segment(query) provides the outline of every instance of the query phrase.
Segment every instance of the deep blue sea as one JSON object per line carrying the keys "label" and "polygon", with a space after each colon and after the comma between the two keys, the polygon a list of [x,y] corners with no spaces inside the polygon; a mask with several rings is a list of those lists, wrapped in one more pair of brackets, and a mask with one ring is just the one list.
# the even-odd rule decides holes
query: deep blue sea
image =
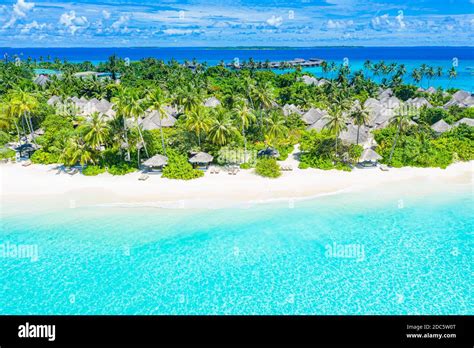
{"label": "deep blue sea", "polygon": [[[473,194],[471,185],[449,183],[433,189],[431,181],[416,186],[396,185],[371,191],[338,194],[304,201],[272,203],[229,209],[162,209],[149,207],[83,206],[72,209],[66,206],[51,208],[44,204],[27,201],[18,206],[3,200],[0,218],[0,314],[321,314],[474,314],[473,281]],[[36,251],[21,257],[4,251],[14,247],[35,247]],[[420,187],[430,188],[422,193]]]}
{"label": "deep blue sea", "polygon": [[[407,65],[408,71],[423,64],[434,66],[442,66],[445,73],[453,65],[453,61],[457,62],[458,77],[454,81],[450,81],[446,76],[432,80],[431,85],[438,87],[456,87],[474,92],[474,49],[470,47],[322,47],[320,48],[271,48],[267,49],[207,48],[0,48],[0,52],[2,56],[6,53],[11,57],[16,55],[22,59],[29,57],[39,59],[55,58],[64,59],[74,62],[90,61],[96,63],[103,61],[113,54],[123,58],[128,58],[132,61],[148,57],[154,57],[167,61],[175,59],[181,62],[196,59],[200,62],[206,62],[210,65],[218,64],[222,60],[232,62],[236,57],[241,61],[253,58],[257,61],[271,61],[290,60],[296,58],[318,58],[342,64],[346,57],[353,70],[361,69],[364,61],[368,59],[374,62],[382,59],[387,63],[394,62]],[[323,76],[321,68],[310,68],[306,69],[318,76]],[[411,78],[407,76],[406,81],[412,83]],[[427,87],[426,79],[423,87]]]}

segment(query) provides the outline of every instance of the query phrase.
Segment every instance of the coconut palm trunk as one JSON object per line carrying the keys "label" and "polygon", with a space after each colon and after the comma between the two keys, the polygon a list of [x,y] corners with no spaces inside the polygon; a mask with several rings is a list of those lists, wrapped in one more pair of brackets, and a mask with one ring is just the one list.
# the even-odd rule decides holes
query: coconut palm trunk
{"label": "coconut palm trunk", "polygon": [[392,146],[389,158],[389,162],[391,165],[392,159],[392,158],[397,142],[399,135],[401,131],[401,123],[400,121],[397,133],[395,137],[394,142]]}
{"label": "coconut palm trunk", "polygon": [[[160,112],[159,122],[161,138],[162,146],[165,157],[166,155],[166,150],[164,138],[162,123],[161,114]],[[200,145],[200,139],[199,141],[199,147]]]}

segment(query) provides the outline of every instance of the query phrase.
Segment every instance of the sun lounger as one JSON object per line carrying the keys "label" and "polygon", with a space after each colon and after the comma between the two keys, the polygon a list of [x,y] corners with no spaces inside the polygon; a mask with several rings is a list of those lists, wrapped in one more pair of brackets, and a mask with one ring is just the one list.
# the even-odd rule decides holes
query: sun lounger
{"label": "sun lounger", "polygon": [[381,165],[379,166],[380,170],[385,171],[389,171],[388,167],[384,165]]}
{"label": "sun lounger", "polygon": [[22,163],[23,168],[24,167],[30,166],[32,163],[30,160],[28,160]]}
{"label": "sun lounger", "polygon": [[74,168],[69,171],[67,173],[72,176],[80,172],[79,171],[77,168]]}
{"label": "sun lounger", "polygon": [[143,181],[147,180],[149,177],[150,176],[146,174],[142,174],[138,179],[138,180]]}

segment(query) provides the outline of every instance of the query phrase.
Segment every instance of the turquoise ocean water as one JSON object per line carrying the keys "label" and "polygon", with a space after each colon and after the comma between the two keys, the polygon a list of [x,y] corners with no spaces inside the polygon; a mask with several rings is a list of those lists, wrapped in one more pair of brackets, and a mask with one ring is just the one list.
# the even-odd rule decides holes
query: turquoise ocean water
{"label": "turquoise ocean water", "polygon": [[37,258],[21,258],[5,253],[0,258],[0,314],[389,314],[474,314],[473,302],[472,259],[474,223],[472,186],[453,184],[421,193],[415,187],[394,185],[390,190],[347,193],[294,202],[280,202],[230,209],[171,209],[92,206],[69,208],[50,208],[46,205],[32,206],[2,203],[0,230],[0,246],[37,246]]}

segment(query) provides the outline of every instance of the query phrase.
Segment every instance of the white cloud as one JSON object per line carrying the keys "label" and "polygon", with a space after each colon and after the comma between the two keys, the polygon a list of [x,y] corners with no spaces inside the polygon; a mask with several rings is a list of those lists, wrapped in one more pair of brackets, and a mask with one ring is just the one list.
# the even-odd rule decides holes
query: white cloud
{"label": "white cloud", "polygon": [[46,28],[51,28],[51,25],[50,25],[46,23],[39,24],[36,20],[34,21],[26,24],[22,26],[21,30],[21,34],[27,34],[31,32],[33,30],[42,30]]}
{"label": "white cloud", "polygon": [[109,11],[105,10],[104,11],[103,9],[102,14],[105,19],[110,19],[111,15],[111,13]]}
{"label": "white cloud", "polygon": [[371,25],[372,29],[380,31],[381,30],[398,30],[406,28],[406,24],[404,20],[404,15],[402,10],[398,11],[398,15],[394,17],[390,17],[389,14],[386,14],[372,18]]}
{"label": "white cloud", "polygon": [[354,21],[352,20],[345,21],[341,20],[340,21],[336,20],[328,20],[328,22],[326,24],[326,28],[329,29],[345,29],[354,25]]}
{"label": "white cloud", "polygon": [[26,16],[26,13],[30,11],[35,5],[35,3],[28,3],[24,1],[26,0],[18,0],[16,4],[13,5],[13,10],[16,15],[16,16],[21,18]]}
{"label": "white cloud", "polygon": [[266,20],[266,23],[271,26],[275,27],[279,27],[282,23],[283,22],[283,18],[281,16],[277,17],[274,14],[272,17]]}
{"label": "white cloud", "polygon": [[[111,27],[114,31],[127,31],[126,25],[130,19],[130,17],[126,15],[122,15],[119,19],[112,24]],[[124,26],[124,28],[121,27]]]}
{"label": "white cloud", "polygon": [[163,30],[163,33],[167,35],[183,35],[198,34],[202,32],[198,30],[186,29],[167,29]]}
{"label": "white cloud", "polygon": [[399,14],[395,17],[400,27],[400,29],[404,29],[406,26],[406,25],[404,21],[404,15],[403,11],[400,10],[398,13]]}
{"label": "white cloud", "polygon": [[86,28],[88,26],[88,22],[87,17],[83,16],[77,16],[75,10],[70,11],[62,14],[59,21],[60,24],[66,27],[66,28],[73,36],[78,30]]}
{"label": "white cloud", "polygon": [[18,19],[27,17],[27,13],[32,10],[35,5],[36,4],[32,2],[30,3],[25,2],[25,0],[17,0],[17,1],[13,6],[13,11],[10,20],[1,28],[3,29],[7,29],[13,27],[15,23],[16,23]]}

